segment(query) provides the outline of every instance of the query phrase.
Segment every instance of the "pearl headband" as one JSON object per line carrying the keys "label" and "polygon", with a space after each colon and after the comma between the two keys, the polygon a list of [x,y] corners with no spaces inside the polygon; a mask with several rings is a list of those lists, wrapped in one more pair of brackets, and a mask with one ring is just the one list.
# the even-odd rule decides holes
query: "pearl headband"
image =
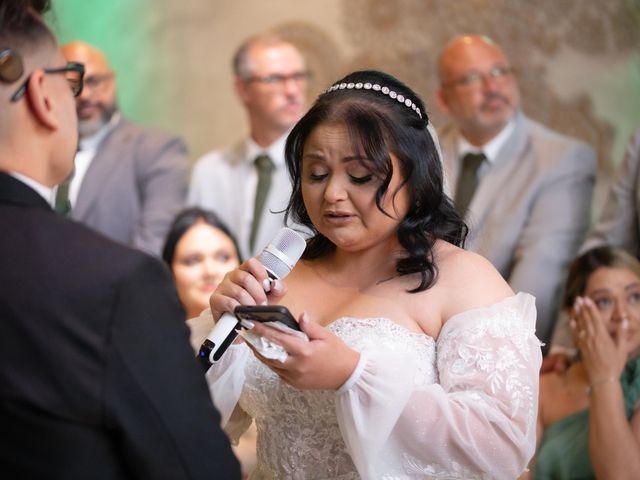
{"label": "pearl headband", "polygon": [[403,95],[399,94],[385,86],[380,86],[379,84],[365,83],[357,82],[359,83],[345,83],[335,84],[327,89],[324,93],[329,93],[336,90],[353,89],[363,89],[376,91],[388,96],[391,98],[396,100],[416,112],[419,117],[422,118],[422,114],[419,108],[409,98],[405,98]]}

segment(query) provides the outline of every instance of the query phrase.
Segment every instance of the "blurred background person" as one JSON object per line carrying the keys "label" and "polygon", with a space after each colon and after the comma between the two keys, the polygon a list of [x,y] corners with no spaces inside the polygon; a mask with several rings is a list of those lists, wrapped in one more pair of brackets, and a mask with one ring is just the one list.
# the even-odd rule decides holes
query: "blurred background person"
{"label": "blurred background person", "polygon": [[640,257],[640,128],[638,128],[628,142],[623,160],[606,197],[605,203],[596,223],[590,232],[581,250],[585,251],[596,246],[606,244],[624,249],[636,257]]}
{"label": "blurred background person", "polygon": [[[605,245],[622,248],[632,255],[636,256],[640,255],[640,127],[630,139],[627,145],[623,160],[608,191],[603,208],[595,224],[591,229],[579,251],[585,252],[595,247]],[[554,369],[561,371],[569,365],[570,358],[576,351],[568,326],[564,310],[558,320],[553,337],[553,342],[550,353],[543,363],[543,371]]]}
{"label": "blurred background person", "polygon": [[284,213],[291,191],[291,186],[284,159],[284,150],[287,133],[305,112],[308,73],[303,57],[294,45],[271,33],[263,33],[250,38],[239,47],[233,59],[235,92],[245,108],[249,124],[249,137],[230,147],[208,153],[195,164],[192,174],[188,198],[188,203],[215,211],[228,226],[238,240],[242,256],[246,258],[259,253],[284,225]]}
{"label": "blurred background person", "polygon": [[182,210],[174,220],[170,228],[162,252],[162,257],[172,271],[179,298],[185,309],[187,322],[191,330],[191,343],[198,352],[202,343],[214,325],[212,319],[200,315],[209,305],[209,298],[227,272],[237,267],[241,260],[235,238],[214,212],[195,207]]}
{"label": "blurred background person", "polygon": [[456,207],[471,229],[465,246],[490,260],[514,290],[528,292],[535,296],[538,315],[536,333],[547,349],[556,319],[561,289],[567,266],[582,241],[590,220],[590,208],[596,170],[596,157],[594,151],[583,143],[550,130],[525,116],[520,109],[519,91],[514,71],[502,50],[489,37],[465,34],[450,41],[441,54],[438,65],[440,82],[437,98],[440,109],[451,117],[452,123],[440,130],[446,172]]}
{"label": "blurred background person", "polygon": [[576,361],[564,372],[551,372],[541,376],[538,424],[538,450],[530,478],[541,479],[636,479],[640,470],[640,416],[638,412],[640,395],[640,264],[637,259],[622,250],[604,246],[588,251],[576,259],[570,266],[562,307],[568,314],[575,343],[580,351]]}
{"label": "blurred background person", "polygon": [[116,76],[104,54],[96,48],[83,42],[72,42],[63,46],[63,53],[69,62],[82,62],[86,67],[84,92],[76,99],[79,122],[79,145],[75,160],[75,173],[59,187],[56,202],[56,210],[118,241],[141,249],[158,256],[171,221],[175,215],[184,205],[187,190],[189,165],[185,146],[181,139],[157,130],[139,126],[127,121],[118,110],[116,100]]}

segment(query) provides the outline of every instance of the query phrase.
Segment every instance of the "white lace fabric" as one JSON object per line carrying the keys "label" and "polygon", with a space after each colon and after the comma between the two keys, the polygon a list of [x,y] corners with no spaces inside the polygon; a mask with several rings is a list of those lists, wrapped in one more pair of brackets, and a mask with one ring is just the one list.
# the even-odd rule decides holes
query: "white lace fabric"
{"label": "white lace fabric", "polygon": [[516,478],[524,469],[535,448],[535,420],[537,409],[538,375],[541,359],[540,344],[534,335],[535,321],[534,298],[526,294],[519,294],[488,307],[467,311],[448,320],[436,341],[428,336],[412,332],[384,318],[341,318],[327,327],[352,347],[362,353],[359,367],[339,391],[298,390],[281,382],[277,376],[253,357],[245,345],[234,346],[207,374],[214,402],[220,410],[228,433],[236,438],[248,424],[249,416],[255,419],[258,432],[258,466],[251,479],[460,479]]}

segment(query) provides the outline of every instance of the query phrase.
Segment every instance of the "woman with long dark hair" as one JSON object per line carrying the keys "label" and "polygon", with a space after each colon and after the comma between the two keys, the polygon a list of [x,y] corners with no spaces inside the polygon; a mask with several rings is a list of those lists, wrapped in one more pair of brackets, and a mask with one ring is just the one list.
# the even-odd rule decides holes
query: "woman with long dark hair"
{"label": "woman with long dark hair", "polygon": [[250,333],[282,346],[287,355],[272,360],[245,344],[235,344],[207,374],[214,401],[221,411],[228,433],[234,438],[254,418],[258,429],[258,467],[251,478],[466,478],[515,478],[523,471],[535,448],[535,424],[540,346],[534,334],[535,316],[534,298],[524,293],[516,295],[486,259],[462,249],[467,229],[444,192],[442,166],[437,139],[422,102],[412,90],[388,74],[366,70],[349,75],[326,90],[288,136],[286,158],[294,189],[286,214],[312,232],[304,255],[284,281],[276,281],[268,296],[262,286],[268,274],[257,259],[249,259],[225,278],[210,300],[214,319],[238,306],[271,303],[286,306],[295,315],[308,341],[255,322]]}

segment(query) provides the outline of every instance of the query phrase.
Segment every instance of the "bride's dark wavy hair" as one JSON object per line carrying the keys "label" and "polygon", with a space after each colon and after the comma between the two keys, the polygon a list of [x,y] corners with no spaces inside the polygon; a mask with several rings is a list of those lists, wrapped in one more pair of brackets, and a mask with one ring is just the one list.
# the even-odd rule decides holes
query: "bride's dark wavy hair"
{"label": "bride's dark wavy hair", "polygon": [[397,238],[407,254],[397,261],[396,270],[399,275],[420,274],[420,283],[410,293],[424,291],[435,283],[438,272],[433,249],[436,240],[441,239],[462,247],[467,234],[467,228],[444,192],[442,162],[428,128],[428,117],[423,102],[411,89],[390,75],[377,71],[358,71],[350,74],[338,81],[336,85],[376,84],[408,99],[418,108],[422,116],[404,103],[378,90],[362,88],[343,88],[321,94],[308,112],[293,128],[287,139],[285,157],[293,188],[285,217],[307,227],[313,232],[303,256],[308,259],[319,258],[335,250],[335,245],[315,228],[310,219],[303,201],[301,187],[302,161],[305,142],[313,130],[320,125],[333,124],[344,124],[348,130],[353,149],[371,162],[374,174],[384,179],[375,196],[376,205],[381,212],[388,215],[381,206],[382,200],[387,192],[393,172],[390,153],[397,157],[403,182],[399,188],[406,184],[410,208],[397,227]]}

